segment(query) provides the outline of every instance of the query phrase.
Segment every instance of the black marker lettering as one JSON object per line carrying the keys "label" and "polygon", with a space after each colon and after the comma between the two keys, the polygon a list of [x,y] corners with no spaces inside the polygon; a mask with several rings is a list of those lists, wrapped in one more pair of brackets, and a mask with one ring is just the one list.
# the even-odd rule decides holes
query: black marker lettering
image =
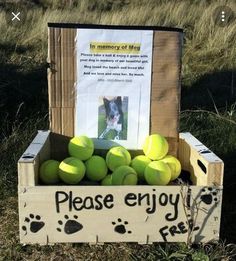
{"label": "black marker lettering", "polygon": [[101,210],[103,207],[102,203],[99,201],[99,198],[103,199],[101,198],[103,198],[102,195],[96,195],[95,197],[95,201],[98,205],[95,206],[96,211],[97,210]]}
{"label": "black marker lettering", "polygon": [[[113,205],[114,199],[112,194],[109,194],[105,196],[104,201],[104,206],[109,209],[113,208],[114,204]],[[112,203],[108,205],[107,203]]]}
{"label": "black marker lettering", "polygon": [[162,206],[166,206],[168,202],[168,195],[164,193],[163,193],[161,194],[160,195],[159,200],[159,204]]}
{"label": "black marker lettering", "polygon": [[[57,191],[55,194],[56,210],[57,213],[60,213],[60,209],[59,207],[60,203],[62,203],[66,202],[69,198],[68,194],[65,192],[61,191]],[[61,199],[59,199],[60,197],[60,195],[64,195],[65,196]]]}
{"label": "black marker lettering", "polygon": [[181,195],[177,194],[174,202],[173,198],[173,194],[170,194],[169,203],[174,206],[174,213],[173,217],[171,217],[171,213],[166,214],[166,216],[165,216],[167,221],[173,221],[177,219],[178,217],[178,205],[180,196]]}
{"label": "black marker lettering", "polygon": [[180,230],[182,234],[187,233],[188,230],[186,228],[184,223],[182,222],[181,221],[178,225],[178,227]]}
{"label": "black marker lettering", "polygon": [[83,208],[83,204],[79,207],[78,205],[82,203],[83,203],[83,199],[80,197],[75,197],[73,201],[73,208],[77,211],[84,209]]}
{"label": "black marker lettering", "polygon": [[148,214],[151,214],[155,212],[156,210],[156,196],[154,193],[152,196],[152,208],[147,208],[146,211]]}
{"label": "black marker lettering", "polygon": [[168,226],[163,226],[165,227],[162,227],[159,231],[165,243],[166,241],[167,243],[167,238],[165,237],[169,234],[168,233],[163,231],[168,229]]}
{"label": "black marker lettering", "polygon": [[140,193],[138,195],[138,205],[141,206],[141,203],[146,196],[146,199],[147,205],[150,205],[150,195],[151,194],[147,193],[143,195]]}
{"label": "black marker lettering", "polygon": [[[136,203],[137,197],[134,193],[129,193],[125,196],[124,200],[126,205],[131,206],[136,206],[137,202]],[[132,200],[133,200],[134,201],[135,199],[135,202],[131,203],[133,202],[128,202]]]}
{"label": "black marker lettering", "polygon": [[84,209],[94,209],[93,198],[91,197],[86,197],[84,200],[84,201],[83,205]]}
{"label": "black marker lettering", "polygon": [[169,231],[172,236],[175,236],[175,234],[182,234],[180,233],[182,232],[178,231],[177,226],[174,225],[170,227]]}

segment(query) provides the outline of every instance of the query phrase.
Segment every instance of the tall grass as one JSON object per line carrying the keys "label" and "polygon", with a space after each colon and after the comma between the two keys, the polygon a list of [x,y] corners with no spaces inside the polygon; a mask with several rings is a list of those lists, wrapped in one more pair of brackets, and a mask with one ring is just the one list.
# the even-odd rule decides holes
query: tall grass
{"label": "tall grass", "polygon": [[223,243],[217,244],[209,244],[190,249],[185,244],[158,244],[143,247],[135,244],[108,244],[104,246],[72,245],[57,245],[53,247],[23,246],[19,245],[17,215],[17,177],[16,162],[36,133],[38,129],[48,129],[47,80],[46,76],[47,40],[47,22],[68,22],[96,24],[129,25],[153,25],[179,27],[184,28],[184,42],[182,66],[182,111],[180,117],[181,124],[180,131],[190,131],[211,149],[222,157],[225,162],[225,184],[222,221],[222,237],[231,242],[236,238],[234,222],[236,217],[234,207],[236,203],[234,196],[236,158],[236,97],[235,78],[236,66],[236,22],[226,27],[218,27],[213,20],[213,12],[217,6],[228,4],[236,13],[236,2],[232,0],[213,1],[181,0],[176,1],[164,0],[145,0],[141,1],[131,0],[69,0],[47,0],[29,1],[18,1],[19,9],[27,8],[27,18],[16,26],[10,26],[5,19],[6,12],[10,10],[9,3],[15,1],[0,1],[0,8],[0,141],[0,197],[5,200],[0,201],[0,260],[107,260],[229,260],[235,256],[235,246]]}

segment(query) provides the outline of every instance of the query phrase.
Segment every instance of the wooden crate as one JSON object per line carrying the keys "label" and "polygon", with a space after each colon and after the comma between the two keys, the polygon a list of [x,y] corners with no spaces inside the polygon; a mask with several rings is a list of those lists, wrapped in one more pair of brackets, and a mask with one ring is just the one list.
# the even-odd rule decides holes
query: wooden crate
{"label": "wooden crate", "polygon": [[52,158],[61,160],[68,156],[67,147],[69,137],[47,131],[39,131],[37,135],[18,162],[18,180],[20,239],[21,243],[27,244],[31,243],[48,244],[60,242],[86,242],[93,243],[116,242],[137,242],[141,244],[148,244],[154,242],[204,242],[219,238],[222,196],[223,168],[223,162],[214,154],[189,133],[180,133],[180,140],[178,153],[183,169],[190,172],[195,185],[188,186],[184,185],[154,186],[84,186],[80,185],[74,186],[59,185],[51,186],[40,185],[38,177],[39,166],[44,161]]}
{"label": "wooden crate", "polygon": [[[60,242],[87,242],[92,243],[115,242],[137,242],[143,244],[166,241],[171,242],[205,242],[212,239],[218,239],[219,235],[221,211],[223,175],[223,162],[214,154],[189,133],[179,133],[180,83],[182,36],[182,30],[178,29],[159,27],[98,26],[71,24],[49,24],[49,45],[48,62],[50,66],[48,73],[49,97],[50,131],[40,131],[18,162],[18,188],[19,202],[20,242],[26,244],[30,243],[49,244]],[[150,134],[159,133],[167,137],[170,147],[170,154],[178,156],[184,170],[190,173],[194,185],[144,186],[87,186],[83,185],[71,186],[62,185],[52,186],[40,185],[38,177],[39,165],[47,159],[63,160],[67,155],[67,145],[70,137],[74,136],[76,91],[75,86],[76,79],[75,38],[77,28],[93,28],[143,30],[153,30],[153,45],[150,118]],[[133,150],[133,154],[140,153]],[[96,151],[97,154],[105,151]]]}

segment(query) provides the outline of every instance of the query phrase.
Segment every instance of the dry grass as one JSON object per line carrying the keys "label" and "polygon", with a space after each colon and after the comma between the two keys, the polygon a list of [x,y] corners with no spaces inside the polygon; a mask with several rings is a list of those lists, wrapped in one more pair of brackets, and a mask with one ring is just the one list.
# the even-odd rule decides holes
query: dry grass
{"label": "dry grass", "polygon": [[[0,20],[0,118],[1,122],[0,131],[1,142],[0,147],[1,154],[0,161],[0,198],[0,260],[130,260],[232,260],[236,253],[236,246],[227,244],[236,240],[234,221],[236,217],[234,207],[236,203],[234,195],[234,187],[236,183],[235,172],[236,130],[235,126],[236,116],[236,91],[234,78],[236,69],[236,23],[224,28],[216,26],[212,19],[213,11],[217,6],[227,4],[236,12],[236,2],[232,0],[200,1],[180,0],[176,1],[164,0],[160,1],[150,0],[137,1],[133,0],[84,0],[76,1],[50,0],[28,1],[19,1],[30,8],[26,21],[19,27],[9,27],[5,20],[6,1],[0,1]],[[16,162],[32,139],[38,129],[48,128],[47,107],[47,91],[46,68],[47,44],[47,22],[72,22],[96,24],[131,25],[155,25],[183,27],[185,33],[183,55],[183,67],[182,76],[183,80],[182,97],[181,131],[190,131],[224,159],[225,163],[225,187],[223,207],[222,238],[227,240],[227,243],[213,243],[205,245],[200,245],[195,248],[189,248],[184,244],[155,244],[148,246],[140,246],[136,244],[106,244],[102,246],[90,246],[86,244],[61,244],[43,247],[37,246],[23,246],[19,244],[18,229]]]}

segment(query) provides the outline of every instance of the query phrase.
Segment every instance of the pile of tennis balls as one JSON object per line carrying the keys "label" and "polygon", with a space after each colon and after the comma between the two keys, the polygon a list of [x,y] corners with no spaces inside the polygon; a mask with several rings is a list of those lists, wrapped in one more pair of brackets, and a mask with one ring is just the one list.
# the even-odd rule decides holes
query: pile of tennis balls
{"label": "pile of tennis balls", "polygon": [[131,156],[128,150],[121,146],[112,147],[107,153],[105,159],[98,155],[94,155],[94,145],[92,139],[86,136],[80,136],[74,137],[69,141],[68,148],[68,152],[70,156],[66,158],[61,162],[54,160],[48,160],[42,163],[39,172],[40,178],[43,183],[51,185],[60,183],[61,181],[67,184],[74,185],[79,184],[86,179],[94,182],[98,182],[102,185],[136,185],[142,183],[152,185],[166,185],[178,178],[181,172],[181,165],[178,159],[168,154],[169,147],[166,139],[162,135],[156,134],[146,137],[143,147],[144,155],[139,155],[131,159]]}

